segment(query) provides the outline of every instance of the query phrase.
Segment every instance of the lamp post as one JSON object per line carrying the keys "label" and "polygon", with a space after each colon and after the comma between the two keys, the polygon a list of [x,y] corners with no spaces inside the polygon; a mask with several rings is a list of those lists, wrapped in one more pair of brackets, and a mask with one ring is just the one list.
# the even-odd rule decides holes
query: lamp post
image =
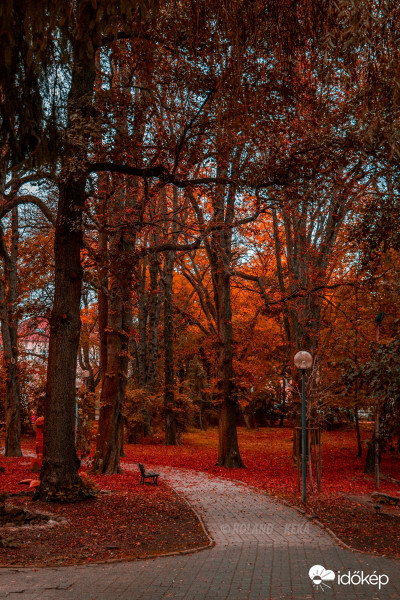
{"label": "lamp post", "polygon": [[297,368],[301,370],[302,374],[302,451],[302,502],[306,504],[307,496],[307,485],[306,481],[307,475],[307,465],[306,458],[307,460],[306,441],[306,409],[305,386],[305,376],[306,370],[312,366],[313,360],[311,354],[305,351],[298,351],[294,357],[294,363]]}

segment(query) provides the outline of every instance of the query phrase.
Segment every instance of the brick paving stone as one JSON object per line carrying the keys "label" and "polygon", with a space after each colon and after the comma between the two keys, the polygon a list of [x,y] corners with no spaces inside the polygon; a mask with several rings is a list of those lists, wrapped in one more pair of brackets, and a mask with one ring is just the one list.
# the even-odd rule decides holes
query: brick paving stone
{"label": "brick paving stone", "polygon": [[[153,465],[170,485],[186,498],[203,520],[216,545],[212,548],[196,553],[129,562],[69,567],[46,568],[35,570],[0,568],[0,597],[15,600],[141,600],[299,600],[400,600],[400,561],[353,552],[341,547],[330,535],[297,511],[279,503],[264,493],[235,482],[196,472]],[[343,574],[349,570],[367,573],[388,574],[390,582],[379,591],[375,585],[339,585],[336,581],[323,591],[315,589],[308,575],[309,568],[315,563]],[[125,468],[138,468],[126,463]]]}

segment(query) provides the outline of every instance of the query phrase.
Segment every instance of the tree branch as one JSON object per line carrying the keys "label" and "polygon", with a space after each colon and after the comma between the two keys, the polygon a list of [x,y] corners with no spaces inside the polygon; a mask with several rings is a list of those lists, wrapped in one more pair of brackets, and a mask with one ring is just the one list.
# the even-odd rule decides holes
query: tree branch
{"label": "tree branch", "polygon": [[11,195],[13,196],[4,196],[5,201],[0,204],[0,219],[4,218],[5,215],[13,209],[13,208],[22,204],[33,204],[37,206],[42,212],[51,224],[55,225],[55,217],[50,209],[43,200],[35,196],[28,194],[21,196]]}

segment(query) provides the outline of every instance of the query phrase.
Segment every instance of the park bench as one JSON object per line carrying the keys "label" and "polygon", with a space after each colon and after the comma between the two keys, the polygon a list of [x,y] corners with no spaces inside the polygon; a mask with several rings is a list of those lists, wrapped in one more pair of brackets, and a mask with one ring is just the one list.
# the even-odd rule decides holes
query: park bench
{"label": "park bench", "polygon": [[140,484],[145,483],[145,479],[153,479],[153,483],[158,486],[157,480],[159,476],[159,474],[150,471],[146,472],[145,469],[144,465],[142,463],[138,463],[141,475]]}

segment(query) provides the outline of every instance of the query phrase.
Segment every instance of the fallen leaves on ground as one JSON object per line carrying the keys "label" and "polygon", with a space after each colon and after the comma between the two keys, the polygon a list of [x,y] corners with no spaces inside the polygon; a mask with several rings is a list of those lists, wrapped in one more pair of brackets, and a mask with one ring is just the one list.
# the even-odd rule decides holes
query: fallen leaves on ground
{"label": "fallen leaves on ground", "polygon": [[[203,432],[196,431],[185,434],[183,445],[175,447],[164,447],[161,437],[144,440],[142,444],[133,444],[125,447],[126,459],[132,462],[143,462],[149,465],[165,465],[193,469],[244,482],[250,485],[261,488],[272,494],[287,498],[298,498],[297,470],[292,458],[293,442],[293,429],[284,427],[249,430],[238,428],[238,435],[240,451],[246,469],[228,469],[214,466],[217,459],[218,431],[214,429]],[[356,457],[357,450],[355,430],[351,428],[337,431],[322,432],[322,483],[321,496],[342,493],[369,494],[375,490],[373,477],[364,474],[365,454],[360,458]],[[385,454],[382,458],[381,473],[400,479],[400,454]],[[381,481],[381,490],[391,494],[400,491],[400,485],[388,481]],[[364,438],[369,438],[369,431],[366,427],[362,432]]]}
{"label": "fallen leaves on ground", "polygon": [[[114,491],[113,495],[101,497],[93,505],[88,503],[73,506],[51,505],[51,510],[62,512],[76,524],[74,532],[67,528],[50,529],[45,538],[38,538],[43,552],[47,552],[45,560],[60,561],[78,562],[143,555],[154,551],[193,546],[205,542],[196,519],[183,503],[165,486],[139,486],[139,474],[127,470],[123,475],[95,478],[97,485]],[[205,432],[193,431],[185,435],[182,445],[175,447],[165,447],[161,436],[144,439],[143,443],[126,445],[124,462],[132,463],[142,462],[148,467],[155,465],[191,469],[242,482],[260,488],[297,506],[301,505],[297,481],[297,470],[292,460],[293,429],[284,427],[249,430],[239,428],[238,435],[240,449],[246,468],[231,470],[214,466],[217,458],[218,430],[212,429]],[[365,454],[360,458],[356,457],[357,448],[354,428],[322,433],[322,487],[320,492],[309,493],[308,511],[313,513],[342,539],[352,547],[381,554],[396,555],[400,552],[398,532],[400,523],[398,514],[376,514],[372,506],[359,505],[343,498],[343,494],[369,496],[375,490],[373,477],[364,473]],[[8,491],[20,491],[19,480],[33,476],[29,471],[30,463],[26,458],[8,459],[3,457],[1,463],[7,470],[0,487]],[[388,478],[381,482],[381,491],[399,497],[400,485],[392,480],[400,479],[400,455],[386,453],[382,458],[381,470]],[[53,535],[60,545],[60,553],[53,553],[50,546]],[[371,425],[363,425],[362,439],[370,439]],[[34,448],[34,438],[24,438],[24,448],[30,450]],[[35,503],[39,509],[49,510],[49,505]],[[185,515],[185,509],[189,515],[174,519],[173,514]],[[77,546],[79,550],[75,557],[74,550]],[[165,528],[159,528],[159,519]]]}
{"label": "fallen leaves on ground", "polygon": [[[400,517],[398,513],[390,515],[376,514],[373,506],[361,506],[344,500],[343,494],[370,496],[375,489],[373,476],[364,474],[366,450],[360,459],[357,455],[357,444],[355,430],[349,427],[344,429],[322,433],[322,484],[320,492],[308,490],[308,512],[315,513],[321,521],[349,546],[365,551],[392,556],[400,555]],[[292,459],[293,441],[293,429],[284,427],[249,430],[238,428],[239,447],[246,469],[228,469],[216,467],[218,436],[218,430],[210,430],[206,432],[191,432],[185,436],[184,445],[176,447],[166,447],[162,445],[162,438],[153,439],[153,444],[148,438],[141,444],[127,446],[125,451],[130,462],[142,461],[152,465],[165,465],[193,469],[233,480],[237,480],[266,491],[273,495],[284,499],[292,505],[298,507],[302,506],[297,479],[297,469]],[[394,481],[400,479],[400,454],[386,454],[382,456],[381,471],[385,477],[381,482],[380,491],[400,497],[400,485]],[[370,439],[371,424],[362,426],[362,439]]]}
{"label": "fallen leaves on ground", "polygon": [[[93,562],[115,559],[131,559],[149,555],[188,549],[208,544],[208,540],[198,520],[187,504],[165,485],[139,484],[139,474],[128,473],[124,475],[95,477],[97,485],[103,489],[107,488],[112,493],[100,494],[97,499],[75,504],[52,504],[32,501],[30,497],[11,496],[7,501],[16,506],[26,506],[31,510],[47,511],[67,519],[69,523],[50,527],[27,527],[9,530],[5,528],[1,533],[1,537],[12,538],[12,547],[0,548],[0,564],[15,566],[55,566]],[[2,486],[13,492],[21,492],[21,487],[15,480],[30,477],[29,467],[24,459],[7,459],[7,470]]]}
{"label": "fallen leaves on ground", "polygon": [[362,503],[352,502],[342,498],[330,498],[317,501],[311,500],[306,510],[315,515],[319,521],[328,527],[344,542],[352,548],[381,555],[400,557],[400,509],[392,510],[383,506],[378,514],[375,510],[373,503],[369,506]]}

